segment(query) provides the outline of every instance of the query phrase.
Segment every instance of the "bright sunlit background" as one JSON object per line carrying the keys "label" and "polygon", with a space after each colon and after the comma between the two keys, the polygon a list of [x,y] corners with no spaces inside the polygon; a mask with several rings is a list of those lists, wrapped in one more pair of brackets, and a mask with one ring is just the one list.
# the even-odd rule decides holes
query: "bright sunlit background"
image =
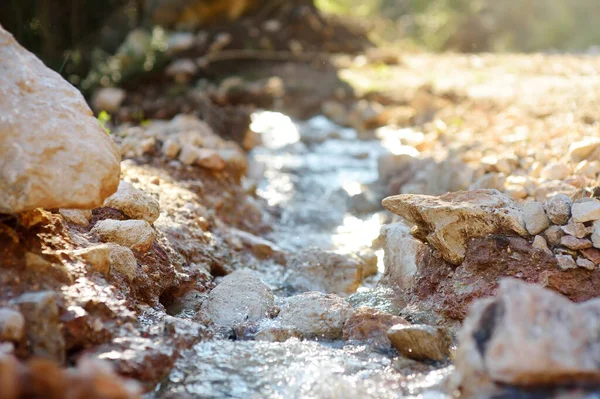
{"label": "bright sunlit background", "polygon": [[[364,29],[373,43],[385,46],[398,46],[408,50],[479,52],[509,51],[514,52],[577,52],[596,53],[600,51],[600,8],[597,0],[268,0],[40,0],[8,0],[0,2],[0,25],[14,34],[17,40],[85,92],[99,85],[105,86],[113,81],[118,82],[141,70],[161,68],[170,31],[208,29],[246,17],[264,19],[272,4],[316,7],[324,12],[349,21],[351,26]],[[127,40],[139,42],[136,48],[122,45],[127,34],[137,28],[142,28]],[[140,42],[144,42],[143,53],[138,58],[134,53]]]}
{"label": "bright sunlit background", "polygon": [[586,51],[595,46],[600,45],[600,26],[597,22],[600,17],[600,6],[597,0],[316,0],[317,6],[328,12],[356,17],[373,19],[372,39],[379,41],[400,42],[424,47],[430,50],[487,51],[545,51],[549,50],[572,51]]}

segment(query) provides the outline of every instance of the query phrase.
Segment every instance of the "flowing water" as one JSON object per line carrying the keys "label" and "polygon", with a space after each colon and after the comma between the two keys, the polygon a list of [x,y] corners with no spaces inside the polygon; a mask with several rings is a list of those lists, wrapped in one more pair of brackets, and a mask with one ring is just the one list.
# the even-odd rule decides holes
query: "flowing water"
{"label": "flowing water", "polygon": [[[354,130],[340,127],[321,116],[300,123],[280,113],[261,111],[253,115],[252,129],[262,136],[263,145],[251,153],[252,164],[260,169],[256,175],[265,175],[256,191],[271,206],[279,210],[280,216],[269,238],[282,248],[291,252],[311,247],[343,253],[356,253],[367,248],[378,235],[384,213],[375,211],[358,215],[351,211],[349,197],[360,193],[364,186],[377,180],[377,158],[389,150],[381,140],[359,140]],[[424,365],[420,371],[415,371],[392,353],[380,353],[366,346],[337,342],[302,341],[291,339],[285,342],[270,342],[219,340],[203,342],[184,352],[166,381],[161,385],[153,397],[160,398],[235,398],[296,399],[443,398],[448,397],[434,388],[451,372],[451,367],[439,368]],[[271,286],[277,288],[281,274],[268,272],[270,265],[265,265],[265,271],[258,271]],[[369,295],[369,288],[363,285],[361,295]],[[377,253],[381,272],[381,253]],[[366,285],[376,283],[377,277]]]}
{"label": "flowing water", "polygon": [[351,213],[348,206],[348,196],[360,193],[362,184],[377,181],[377,158],[386,151],[379,140],[358,140],[355,130],[337,126],[324,117],[319,116],[302,123],[295,123],[287,116],[272,112],[254,113],[252,128],[262,134],[263,145],[252,153],[253,160],[264,167],[264,178],[259,187],[259,194],[271,205],[281,207],[281,218],[272,237],[282,248],[292,251],[312,246],[323,249],[349,253],[368,247],[378,235],[381,224],[378,214],[370,214],[359,217]]}

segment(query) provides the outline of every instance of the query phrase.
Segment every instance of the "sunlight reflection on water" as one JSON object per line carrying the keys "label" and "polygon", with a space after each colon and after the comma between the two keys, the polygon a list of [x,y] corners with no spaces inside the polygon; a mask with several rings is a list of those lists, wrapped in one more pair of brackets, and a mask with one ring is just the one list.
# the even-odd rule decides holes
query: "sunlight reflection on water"
{"label": "sunlight reflection on water", "polygon": [[[275,112],[259,111],[252,115],[252,129],[261,135],[264,144],[251,152],[250,161],[263,165],[264,174],[256,192],[278,211],[279,217],[269,238],[285,249],[291,251],[312,247],[344,253],[355,253],[367,249],[378,236],[383,220],[383,212],[374,212],[358,215],[351,213],[350,196],[361,194],[367,185],[378,180],[378,157],[386,152],[405,150],[396,146],[390,137],[383,147],[380,140],[358,140],[355,131],[338,126],[321,116],[299,123],[285,115]],[[275,342],[217,340],[202,342],[185,351],[164,383],[159,389],[156,397],[247,398],[284,399],[448,399],[447,395],[436,390],[451,371],[451,367],[425,372],[403,369],[402,373],[397,372],[392,353],[378,353],[365,345],[353,345],[343,341],[299,340],[291,339],[281,343]],[[282,281],[280,273],[263,264],[262,278],[276,288]],[[377,250],[379,274],[383,273],[383,250]],[[389,136],[410,135],[409,131],[393,132]],[[418,133],[410,139],[419,140]]]}
{"label": "sunlight reflection on water", "polygon": [[435,387],[453,370],[450,366],[424,375],[419,373],[409,376],[404,376],[394,371],[389,357],[371,352],[363,346],[346,346],[340,348],[333,344],[296,340],[292,339],[282,343],[243,341],[219,341],[203,342],[186,351],[174,368],[161,390],[163,394],[180,395],[190,394],[196,397],[218,399],[222,398],[309,399],[419,399],[447,399],[448,396],[436,391]]}
{"label": "sunlight reflection on water", "polygon": [[304,122],[297,122],[285,115],[276,112],[258,111],[253,114],[251,128],[262,136],[263,146],[251,152],[252,160],[265,166],[264,178],[256,192],[271,205],[281,206],[281,227],[271,237],[285,249],[294,250],[311,246],[343,253],[356,252],[369,246],[378,235],[381,224],[379,216],[371,214],[356,216],[351,214],[348,204],[349,197],[363,192],[363,185],[378,180],[377,159],[388,150],[382,146],[379,140],[358,140],[355,130],[340,127],[321,115]]}
{"label": "sunlight reflection on water", "polygon": [[261,134],[263,145],[268,148],[280,148],[286,145],[297,142],[300,138],[297,126],[290,117],[278,112],[264,111],[259,111],[251,114],[251,122],[250,129]]}

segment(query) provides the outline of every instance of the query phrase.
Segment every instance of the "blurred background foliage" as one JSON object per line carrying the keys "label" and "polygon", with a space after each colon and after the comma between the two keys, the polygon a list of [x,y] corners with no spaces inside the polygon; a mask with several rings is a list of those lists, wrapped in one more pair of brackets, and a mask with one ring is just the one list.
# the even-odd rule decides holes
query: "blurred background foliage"
{"label": "blurred background foliage", "polygon": [[[268,20],[278,19],[278,11],[289,9],[288,15],[303,14],[307,8],[330,14],[352,26],[367,27],[369,38],[375,44],[409,50],[477,52],[482,51],[533,52],[537,51],[586,52],[600,44],[600,0],[1,0],[0,5],[0,23],[26,47],[35,53],[48,65],[58,71],[85,91],[94,87],[116,84],[131,75],[164,67],[166,43],[175,31],[184,31],[200,34],[205,30],[215,29],[219,32],[235,32],[239,20],[244,20],[245,26],[262,26]],[[311,29],[310,25],[303,25],[294,35],[304,35]],[[278,21],[285,27],[291,20],[283,18]]]}
{"label": "blurred background foliage", "polygon": [[363,19],[369,17],[372,21],[372,37],[375,41],[417,46],[433,51],[513,51],[524,52],[547,51],[568,51],[575,52],[586,51],[591,47],[600,45],[600,2],[596,0],[316,0],[317,6],[325,11]]}

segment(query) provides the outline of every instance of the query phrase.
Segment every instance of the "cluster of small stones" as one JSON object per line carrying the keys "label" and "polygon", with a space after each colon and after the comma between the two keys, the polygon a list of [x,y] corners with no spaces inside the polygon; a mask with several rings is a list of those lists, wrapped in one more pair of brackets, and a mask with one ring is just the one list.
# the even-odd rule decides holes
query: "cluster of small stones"
{"label": "cluster of small stones", "polygon": [[573,202],[571,198],[564,194],[556,194],[543,203],[536,201],[529,201],[524,204],[524,219],[527,230],[534,237],[533,246],[547,253],[556,257],[559,267],[563,270],[574,269],[578,267],[594,271],[600,263],[600,201],[594,198],[583,198]]}
{"label": "cluster of small stones", "polygon": [[154,155],[157,151],[168,159],[175,161],[175,165],[199,166],[214,171],[220,171],[230,165],[242,170],[246,169],[246,158],[242,149],[237,143],[223,139],[214,133],[212,129],[208,124],[194,116],[181,114],[170,121],[152,121],[145,128],[124,126],[117,132],[117,136],[123,137],[118,142],[122,157],[137,158],[150,154]]}
{"label": "cluster of small stones", "polygon": [[[446,192],[482,189],[494,189],[507,194],[519,201],[533,200],[544,202],[551,194],[564,193],[576,198],[582,190],[594,186],[600,174],[600,138],[589,136],[577,131],[573,132],[576,142],[571,135],[532,128],[517,130],[512,137],[501,137],[489,128],[495,124],[502,125],[506,119],[511,119],[510,110],[501,112],[486,124],[478,120],[467,105],[460,108],[439,105],[440,97],[421,90],[415,94],[409,108],[413,110],[413,116],[403,123],[390,117],[387,108],[370,104],[358,119],[371,128],[382,127],[375,130],[375,134],[385,144],[387,140],[394,145],[396,153],[384,155],[379,163],[380,182],[387,186],[387,195],[402,194],[417,194],[440,195]],[[353,125],[355,110],[344,113],[344,108],[327,103],[322,111],[334,120]],[[451,121],[456,118],[463,118],[469,130],[479,132],[487,138],[474,140],[470,135],[451,125]],[[436,112],[433,121],[419,124],[419,116],[430,108]],[[541,148],[537,143],[552,140],[552,149]],[[401,128],[415,125],[419,126],[419,130]],[[431,105],[423,110],[421,102]],[[379,122],[369,124],[373,119]],[[430,176],[440,176],[434,180]],[[518,136],[519,144],[514,142]]]}
{"label": "cluster of small stones", "polygon": [[411,324],[399,316],[367,306],[354,306],[340,295],[315,291],[307,291],[276,301],[273,292],[258,276],[253,270],[238,270],[226,276],[207,296],[197,316],[202,322],[228,329],[232,329],[237,339],[244,340],[253,339],[261,341],[282,342],[292,338],[326,340],[344,340],[387,350],[393,348],[404,357],[420,361],[426,360],[445,361],[451,356],[451,340],[448,328],[417,324]]}
{"label": "cluster of small stones", "polygon": [[[593,185],[600,173],[600,139],[593,137],[584,137],[583,139],[570,145],[568,149],[568,157],[561,159],[549,154],[537,159],[513,153],[500,156],[488,155],[480,158],[484,174],[472,183],[471,188],[495,188],[508,194],[518,200],[522,200],[531,198],[542,201],[552,194],[559,192],[574,192],[580,189]],[[468,159],[476,154],[467,153],[464,157]]]}

